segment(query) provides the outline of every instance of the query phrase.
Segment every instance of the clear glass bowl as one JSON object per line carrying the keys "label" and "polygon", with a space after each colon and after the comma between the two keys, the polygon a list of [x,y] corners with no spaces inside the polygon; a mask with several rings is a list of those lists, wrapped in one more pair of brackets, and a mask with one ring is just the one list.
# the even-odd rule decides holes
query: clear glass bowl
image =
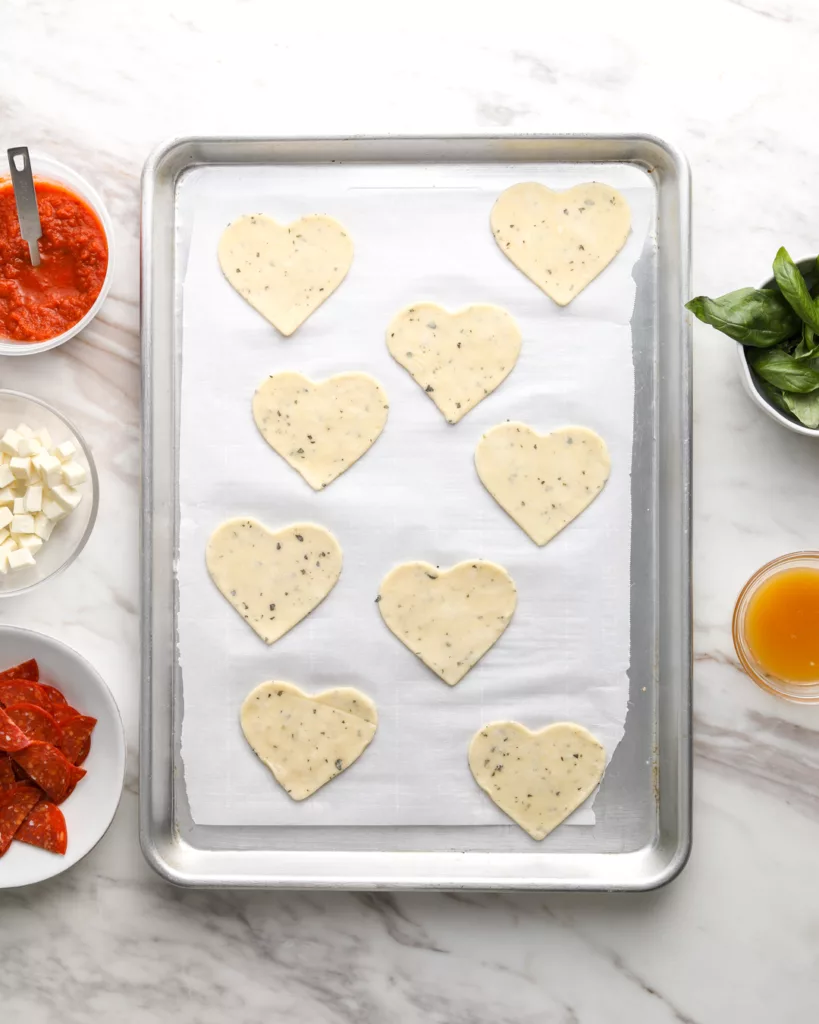
{"label": "clear glass bowl", "polygon": [[744,670],[757,685],[772,694],[797,703],[819,703],[819,682],[794,683],[769,674],[757,661],[747,640],[746,629],[747,614],[751,601],[761,585],[783,570],[795,568],[809,568],[819,570],[819,551],[800,551],[784,555],[766,564],[753,575],[744,586],[737,600],[733,617],[733,639],[736,652]]}
{"label": "clear glass bowl", "polygon": [[[114,267],[113,223],[107,209],[98,193],[81,175],[50,157],[33,150],[30,154],[32,170],[35,178],[59,183],[78,194],[96,213],[103,227],[108,247],[108,262],[106,274],[101,290],[94,303],[82,319],[60,335],[53,338],[34,342],[16,341],[0,338],[0,355],[22,356],[40,353],[60,346],[81,332],[96,316],[107,296],[112,283]],[[8,175],[0,175],[0,186],[9,182]]]}
{"label": "clear glass bowl", "polygon": [[79,431],[72,422],[44,401],[16,391],[0,389],[0,436],[9,428],[14,428],[22,421],[33,429],[47,428],[55,444],[71,440],[77,449],[75,460],[86,469],[88,479],[81,485],[82,501],[72,513],[57,523],[50,538],[35,556],[37,565],[0,575],[0,598],[22,593],[30,590],[66,569],[80,554],[92,532],[97,516],[99,495],[98,476],[91,452]]}

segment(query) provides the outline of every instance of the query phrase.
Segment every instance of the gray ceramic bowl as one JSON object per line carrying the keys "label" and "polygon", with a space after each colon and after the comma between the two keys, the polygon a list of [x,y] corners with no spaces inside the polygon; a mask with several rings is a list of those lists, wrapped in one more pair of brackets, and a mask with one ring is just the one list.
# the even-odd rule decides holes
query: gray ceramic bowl
{"label": "gray ceramic bowl", "polygon": [[[812,437],[819,438],[819,429],[810,428],[805,426],[789,414],[782,411],[771,403],[765,394],[759,389],[753,376],[745,354],[745,348],[741,343],[736,343],[737,356],[740,379],[747,394],[764,413],[784,427],[794,432]],[[811,257],[796,261],[803,274],[816,271],[816,257]],[[775,289],[777,286],[772,276],[758,287]]]}

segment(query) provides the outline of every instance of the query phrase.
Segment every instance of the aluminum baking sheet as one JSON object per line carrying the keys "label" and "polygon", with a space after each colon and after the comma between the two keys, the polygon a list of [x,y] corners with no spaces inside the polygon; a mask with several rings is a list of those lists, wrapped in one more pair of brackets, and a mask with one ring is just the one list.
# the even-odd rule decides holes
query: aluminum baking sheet
{"label": "aluminum baking sheet", "polygon": [[[621,140],[631,155],[611,149],[617,140],[507,138],[444,140],[190,140],[169,145],[146,167],[143,285],[146,391],[146,625],[154,644],[146,650],[146,693],[143,749],[154,769],[143,790],[143,844],[152,861],[170,877],[195,884],[430,886],[644,887],[672,874],[687,850],[687,532],[687,331],[680,311],[669,304],[665,314],[676,323],[676,333],[659,344],[663,301],[670,284],[686,293],[687,183],[684,164],[671,150],[652,140]],[[224,815],[202,811],[201,787],[191,810],[180,746],[185,691],[175,638],[160,655],[157,618],[174,611],[184,636],[193,604],[183,583],[178,602],[159,597],[158,585],[171,567],[156,557],[169,532],[157,526],[162,516],[174,539],[173,560],[191,517],[179,515],[188,494],[178,486],[180,371],[189,314],[183,317],[183,287],[199,246],[191,246],[192,232],[214,230],[191,196],[206,197],[213,217],[226,220],[242,211],[241,192],[255,199],[260,181],[276,181],[273,191],[297,202],[300,181],[309,206],[291,213],[309,213],[317,195],[323,208],[349,223],[392,191],[395,206],[423,220],[425,204],[433,208],[447,188],[479,204],[512,182],[531,177],[562,188],[592,176],[630,192],[635,221],[636,296],[630,334],[636,384],[632,462],[631,707],[624,739],[598,797],[596,828],[560,829],[536,848],[515,826],[496,823],[497,812],[487,800],[463,809],[455,822],[411,811],[411,793],[404,823],[400,813],[357,815],[342,800],[338,827],[283,815],[254,824],[255,814]],[[664,748],[662,726],[668,705],[658,699],[656,665],[662,670],[662,558],[677,541],[679,582],[668,622],[686,649],[676,665],[676,730]],[[674,743],[677,755],[669,761],[678,783],[669,848],[662,862],[662,793],[668,790],[663,754]],[[164,765],[159,761],[157,696],[165,699],[170,792],[161,783]],[[663,424],[662,364],[675,359],[673,394],[676,422]],[[679,489],[676,536],[663,536],[662,514],[671,483]],[[535,673],[535,645],[517,647],[520,677]],[[173,466],[160,465],[157,430],[173,434]],[[577,302],[575,327],[592,332],[593,304]],[[456,692],[471,686],[479,709],[494,700],[468,678]],[[677,446],[676,467],[659,459],[662,440]],[[632,879],[609,871],[607,882],[592,866],[614,867],[611,853]],[[439,296],[432,284],[424,296],[457,306],[445,287]],[[158,670],[173,683],[172,693],[156,691]],[[458,430],[485,408],[492,424],[490,405],[503,389],[468,416]],[[503,712],[530,722],[530,717],[507,701]],[[536,314],[524,326],[524,339],[538,328]],[[517,313],[515,301],[491,297]],[[624,363],[629,357],[629,329],[625,329]],[[172,813],[157,829],[161,807]],[[445,689],[430,676],[422,685]],[[418,414],[437,413],[428,402]],[[582,368],[568,364],[569,379]],[[352,798],[353,772],[345,780]],[[424,399],[407,391],[406,402]],[[296,668],[285,674],[301,682]],[[203,508],[203,521],[217,510]],[[653,223],[640,224],[643,210]],[[337,212],[344,196],[346,216]]]}

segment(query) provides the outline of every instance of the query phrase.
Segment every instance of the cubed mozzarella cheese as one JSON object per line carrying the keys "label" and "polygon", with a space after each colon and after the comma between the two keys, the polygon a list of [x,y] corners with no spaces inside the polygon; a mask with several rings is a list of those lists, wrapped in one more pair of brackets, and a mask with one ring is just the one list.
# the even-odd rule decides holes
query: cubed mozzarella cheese
{"label": "cubed mozzarella cheese", "polygon": [[0,507],[0,528],[6,528],[12,522],[13,515],[8,506]]}
{"label": "cubed mozzarella cheese", "polygon": [[12,571],[16,571],[36,564],[35,559],[31,551],[26,548],[18,548],[8,553],[8,568]]}
{"label": "cubed mozzarella cheese", "polygon": [[33,436],[31,437],[23,437],[21,440],[18,451],[20,456],[26,456],[30,457],[36,455],[42,450],[42,446],[38,440]]}
{"label": "cubed mozzarella cheese", "polygon": [[16,496],[11,486],[0,489],[0,505],[5,505],[7,506],[12,505]]}
{"label": "cubed mozzarella cheese", "polygon": [[43,427],[34,432],[34,437],[39,441],[42,448],[47,450],[51,449],[53,443],[49,432],[47,428]]}
{"label": "cubed mozzarella cheese", "polygon": [[0,450],[5,453],[14,456],[18,455],[19,444],[22,439],[20,434],[16,431],[11,429],[7,429],[0,440]]}
{"label": "cubed mozzarella cheese", "polygon": [[51,494],[62,507],[68,512],[73,511],[79,504],[82,498],[82,494],[74,489],[64,484],[60,484],[51,488]]}
{"label": "cubed mozzarella cheese", "polygon": [[4,488],[11,484],[15,478],[8,464],[2,464],[0,467],[0,488]]}
{"label": "cubed mozzarella cheese", "polygon": [[34,534],[43,541],[47,541],[50,537],[54,527],[54,522],[46,516],[44,512],[39,512],[34,517]]}
{"label": "cubed mozzarella cheese", "polygon": [[21,535],[18,539],[18,548],[27,550],[34,554],[36,554],[43,546],[43,540],[38,536],[34,534],[28,534],[26,535]]}
{"label": "cubed mozzarella cheese", "polygon": [[28,488],[24,499],[25,507],[25,512],[32,513],[36,513],[42,511],[43,490],[42,486],[38,484],[31,484]]}
{"label": "cubed mozzarella cheese", "polygon": [[17,514],[12,517],[10,528],[11,534],[30,534],[34,532],[34,520],[32,515],[28,514]]}
{"label": "cubed mozzarella cheese", "polygon": [[8,556],[10,552],[16,550],[17,546],[15,541],[11,539],[8,539],[1,543],[0,544],[0,573],[6,574],[8,570]]}
{"label": "cubed mozzarella cheese", "polygon": [[30,478],[31,468],[31,462],[29,457],[14,456],[10,461],[10,468],[14,477],[18,480],[26,481]]}
{"label": "cubed mozzarella cheese", "polygon": [[22,437],[27,438],[33,436],[34,432],[28,425],[24,423],[20,423],[16,428],[16,432]]}
{"label": "cubed mozzarella cheese", "polygon": [[49,496],[44,496],[42,512],[48,519],[54,522],[58,521],[63,518],[68,514],[61,504],[53,498]]}
{"label": "cubed mozzarella cheese", "polygon": [[14,498],[12,509],[12,513],[15,515],[23,514],[27,511],[25,507],[25,500],[23,496],[19,496]]}
{"label": "cubed mozzarella cheese", "polygon": [[0,531],[0,545],[8,539],[10,535],[9,530],[3,527]]}
{"label": "cubed mozzarella cheese", "polygon": [[83,466],[72,460],[70,460],[62,464],[62,477],[65,484],[71,487],[76,487],[86,480],[86,472]]}
{"label": "cubed mozzarella cheese", "polygon": [[62,483],[62,465],[60,461],[57,457],[47,454],[43,454],[39,457],[40,475],[43,482],[50,488]]}
{"label": "cubed mozzarella cheese", "polygon": [[54,448],[53,453],[62,461],[67,461],[73,458],[76,453],[76,446],[70,441],[65,441]]}

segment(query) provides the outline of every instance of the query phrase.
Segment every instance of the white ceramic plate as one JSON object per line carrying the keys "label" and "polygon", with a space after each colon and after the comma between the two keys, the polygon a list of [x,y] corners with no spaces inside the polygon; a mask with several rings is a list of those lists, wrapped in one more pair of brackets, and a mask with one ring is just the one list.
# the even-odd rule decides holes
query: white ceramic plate
{"label": "white ceramic plate", "polygon": [[34,657],[39,662],[41,680],[59,687],[69,703],[82,713],[98,719],[93,732],[90,753],[82,766],[87,773],[70,796],[60,805],[66,820],[68,839],[66,855],[61,856],[15,841],[0,861],[0,889],[30,884],[58,875],[78,862],[94,847],[108,829],[118,806],[123,786],[125,765],[125,736],[118,707],[107,685],[90,664],[72,649],[61,642],[34,631],[12,626],[0,626],[0,671]]}

